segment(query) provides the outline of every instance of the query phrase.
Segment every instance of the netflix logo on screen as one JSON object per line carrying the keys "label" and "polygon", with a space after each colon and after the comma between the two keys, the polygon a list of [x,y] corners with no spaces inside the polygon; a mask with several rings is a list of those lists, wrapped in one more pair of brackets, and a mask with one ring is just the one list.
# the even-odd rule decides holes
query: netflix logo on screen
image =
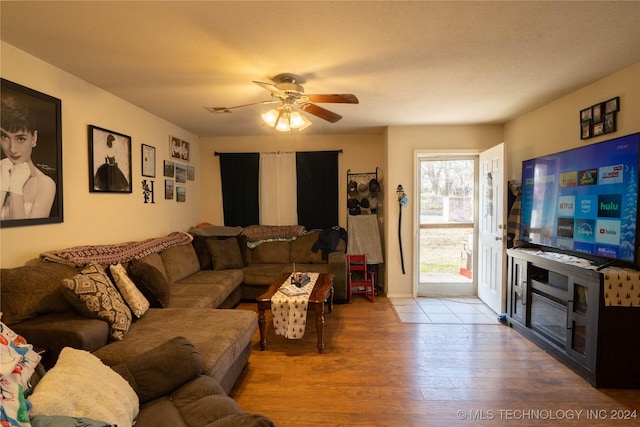
{"label": "netflix logo on screen", "polygon": [[560,196],[558,202],[559,202],[558,207],[558,216],[565,217],[573,217],[575,214],[575,196]]}

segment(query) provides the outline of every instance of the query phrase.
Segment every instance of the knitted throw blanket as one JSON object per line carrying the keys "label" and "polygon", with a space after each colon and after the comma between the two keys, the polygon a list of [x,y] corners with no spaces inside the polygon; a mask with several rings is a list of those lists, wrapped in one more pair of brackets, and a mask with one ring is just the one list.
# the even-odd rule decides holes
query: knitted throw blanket
{"label": "knitted throw blanket", "polygon": [[173,232],[164,237],[150,238],[142,241],[130,242],[108,245],[101,245],[79,246],[42,253],[40,257],[42,261],[56,262],[70,265],[76,267],[82,267],[91,262],[95,262],[103,265],[116,264],[136,259],[142,258],[150,254],[160,252],[170,247],[187,244],[191,242],[193,237],[187,233],[181,232]]}

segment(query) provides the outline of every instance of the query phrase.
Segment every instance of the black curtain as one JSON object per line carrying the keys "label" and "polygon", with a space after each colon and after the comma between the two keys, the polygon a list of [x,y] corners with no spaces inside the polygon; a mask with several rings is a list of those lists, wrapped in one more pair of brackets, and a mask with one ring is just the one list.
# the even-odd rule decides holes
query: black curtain
{"label": "black curtain", "polygon": [[298,222],[308,230],[329,228],[338,225],[338,155],[339,151],[325,151],[321,152],[296,152]]}
{"label": "black curtain", "polygon": [[259,153],[219,153],[220,160],[223,200],[224,222],[225,226],[247,226],[259,223],[258,185],[259,181]]}

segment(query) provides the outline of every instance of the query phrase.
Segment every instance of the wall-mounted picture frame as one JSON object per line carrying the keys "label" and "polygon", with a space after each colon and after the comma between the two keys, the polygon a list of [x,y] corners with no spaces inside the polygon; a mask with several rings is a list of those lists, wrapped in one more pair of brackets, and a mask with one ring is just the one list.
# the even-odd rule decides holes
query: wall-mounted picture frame
{"label": "wall-mounted picture frame", "polygon": [[591,124],[590,120],[586,120],[586,121],[581,122],[581,139],[587,139],[591,137]]}
{"label": "wall-mounted picture frame", "polygon": [[187,165],[187,180],[194,181],[195,181],[195,167],[190,165]]}
{"label": "wall-mounted picture frame", "polygon": [[187,181],[187,170],[186,165],[182,164],[176,163],[175,168],[175,177],[176,183],[186,183]]}
{"label": "wall-mounted picture frame", "polygon": [[603,111],[602,107],[603,103],[599,103],[592,106],[592,123],[600,123],[602,120]]}
{"label": "wall-mounted picture frame", "polygon": [[169,179],[165,180],[165,199],[170,200],[174,199],[174,181],[172,180],[167,180]]}
{"label": "wall-mounted picture frame", "polygon": [[150,177],[155,178],[156,174],[155,147],[145,144],[141,144],[141,158],[142,163],[141,168],[143,177]]}
{"label": "wall-mounted picture frame", "polygon": [[173,178],[175,173],[175,162],[166,160],[164,160],[163,173],[163,177]]}
{"label": "wall-mounted picture frame", "polygon": [[592,131],[592,135],[595,136],[602,135],[604,132],[604,123],[600,122],[593,125]]}
{"label": "wall-mounted picture frame", "polygon": [[176,187],[176,201],[179,202],[186,202],[186,187]]}
{"label": "wall-mounted picture frame", "polygon": [[88,125],[89,151],[89,192],[126,193],[132,193],[131,179],[132,175],[132,162],[131,137],[123,134],[93,125]]}
{"label": "wall-mounted picture frame", "polygon": [[616,130],[616,116],[615,112],[605,113],[603,121],[604,127],[603,133],[604,132],[605,134],[615,132]]}
{"label": "wall-mounted picture frame", "polygon": [[0,228],[59,223],[63,223],[63,210],[61,100],[51,96],[5,79],[0,79],[2,134],[3,140],[11,141],[17,139],[29,142],[20,151],[2,143],[0,164],[2,172],[0,182],[2,186],[0,208]]}
{"label": "wall-mounted picture frame", "polygon": [[590,121],[592,118],[592,108],[590,107],[580,111],[580,120],[581,122]]}
{"label": "wall-mounted picture frame", "polygon": [[605,114],[619,111],[620,107],[620,104],[619,97],[615,97],[605,102],[605,106],[604,111]]}
{"label": "wall-mounted picture frame", "polygon": [[175,137],[170,136],[170,157],[176,159],[184,161],[190,161],[190,144],[187,142]]}

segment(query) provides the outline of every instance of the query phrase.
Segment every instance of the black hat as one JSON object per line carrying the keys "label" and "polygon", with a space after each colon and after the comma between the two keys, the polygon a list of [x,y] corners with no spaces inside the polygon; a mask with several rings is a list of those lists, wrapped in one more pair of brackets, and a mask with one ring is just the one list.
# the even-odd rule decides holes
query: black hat
{"label": "black hat", "polygon": [[347,205],[349,212],[350,215],[359,215],[361,212],[360,204],[358,200],[354,198],[352,198],[348,200]]}
{"label": "black hat", "polygon": [[369,183],[369,189],[372,197],[377,197],[381,191],[379,183],[376,179],[371,179]]}
{"label": "black hat", "polygon": [[370,204],[368,198],[365,197],[360,200],[360,206],[363,208],[369,208],[370,206]]}

